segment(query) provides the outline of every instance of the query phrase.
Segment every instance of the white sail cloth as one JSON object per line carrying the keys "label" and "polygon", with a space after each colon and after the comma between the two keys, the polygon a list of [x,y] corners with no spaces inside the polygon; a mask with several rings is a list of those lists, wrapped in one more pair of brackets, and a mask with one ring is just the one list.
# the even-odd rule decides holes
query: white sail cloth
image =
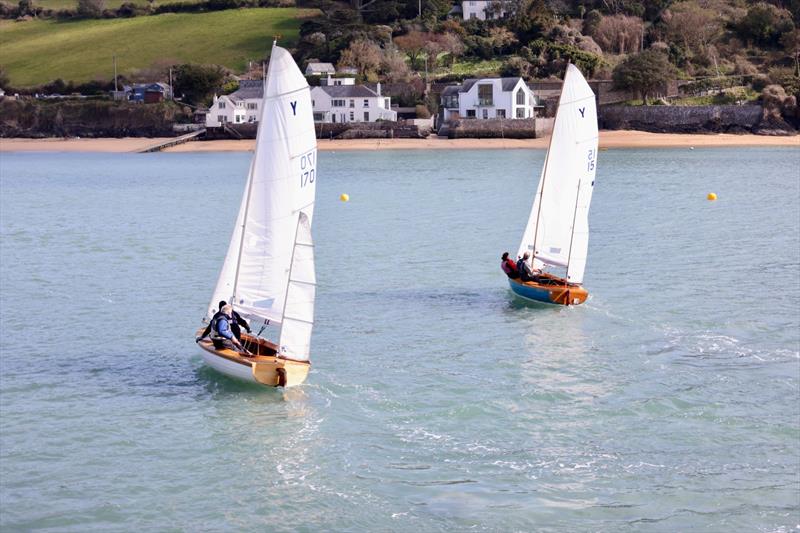
{"label": "white sail cloth", "polygon": [[595,95],[578,69],[570,63],[567,68],[547,156],[533,205],[518,253],[531,252],[534,268],[540,268],[544,265],[567,267],[567,279],[575,283],[582,283],[584,274],[588,245],[588,212],[594,184],[598,143],[598,128]]}
{"label": "white sail cloth", "polygon": [[[214,314],[219,300],[227,300],[240,313],[252,319],[261,319],[282,325],[286,308],[292,308],[290,278],[294,257],[298,262],[306,251],[297,252],[297,242],[305,250],[311,242],[310,231],[315,199],[317,149],[310,91],[305,78],[287,50],[274,45],[269,64],[255,149],[241,205],[227,254],[207,312],[207,319]],[[308,339],[286,348],[300,359],[308,358]],[[300,313],[303,319],[313,323],[314,290],[310,293],[310,309]],[[314,281],[312,247],[309,277],[307,264],[300,277]],[[309,297],[307,293],[303,298],[307,305]]]}

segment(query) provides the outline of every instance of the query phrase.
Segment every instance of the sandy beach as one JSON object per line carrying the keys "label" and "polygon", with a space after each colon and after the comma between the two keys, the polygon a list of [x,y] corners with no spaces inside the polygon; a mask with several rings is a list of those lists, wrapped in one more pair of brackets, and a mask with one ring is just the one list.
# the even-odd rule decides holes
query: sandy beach
{"label": "sandy beach", "polygon": [[[753,146],[773,146],[800,147],[800,136],[772,136],[717,134],[660,134],[636,131],[600,131],[600,147],[612,149],[623,148],[716,147]],[[319,149],[323,151],[350,150],[469,149],[546,149],[549,138],[519,140],[515,139],[447,139],[432,137],[427,139],[366,139],[344,140],[319,140]],[[14,139],[0,139],[0,152],[109,152],[116,153],[137,152],[167,140],[163,138],[44,139]],[[166,149],[165,152],[213,152],[248,151],[253,149],[254,140],[216,140],[190,142]]]}

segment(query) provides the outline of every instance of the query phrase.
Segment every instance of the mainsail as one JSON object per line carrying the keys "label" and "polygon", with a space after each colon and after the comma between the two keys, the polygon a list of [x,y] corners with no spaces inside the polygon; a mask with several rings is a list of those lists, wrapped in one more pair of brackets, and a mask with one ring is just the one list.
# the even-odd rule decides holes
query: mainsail
{"label": "mainsail", "polygon": [[536,269],[546,265],[567,267],[567,280],[574,283],[583,283],[588,244],[588,212],[594,184],[598,144],[598,128],[595,95],[578,69],[570,63],[567,68],[548,151],[534,202],[518,253],[522,255],[526,251],[532,252],[533,265]]}
{"label": "mainsail", "polygon": [[314,304],[315,284],[312,241],[310,232],[315,197],[317,148],[310,92],[307,82],[288,51],[274,45],[269,64],[255,149],[239,213],[225,260],[205,318],[213,316],[219,300],[227,300],[241,315],[282,325],[280,347],[294,359],[307,360]]}

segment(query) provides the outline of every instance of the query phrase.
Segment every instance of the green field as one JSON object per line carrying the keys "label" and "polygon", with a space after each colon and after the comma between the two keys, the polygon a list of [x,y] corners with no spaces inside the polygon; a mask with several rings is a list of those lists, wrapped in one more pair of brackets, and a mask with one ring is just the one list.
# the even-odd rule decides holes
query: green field
{"label": "green field", "polygon": [[279,43],[290,46],[297,42],[299,27],[305,17],[312,15],[315,11],[292,8],[252,8],[193,14],[167,14],[120,19],[67,21],[35,20],[20,22],[0,20],[0,64],[6,69],[12,86],[21,87],[38,85],[59,78],[68,81],[81,82],[113,78],[113,55],[117,56],[118,73],[127,75],[156,66],[187,62],[223,65],[235,71],[242,71],[250,60],[257,60],[265,56],[275,34],[281,35]]}

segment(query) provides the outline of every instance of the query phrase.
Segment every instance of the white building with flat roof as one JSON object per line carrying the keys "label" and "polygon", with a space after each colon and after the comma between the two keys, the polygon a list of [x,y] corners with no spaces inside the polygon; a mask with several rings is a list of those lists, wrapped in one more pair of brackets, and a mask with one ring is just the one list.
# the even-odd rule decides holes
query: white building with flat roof
{"label": "white building with flat roof", "polygon": [[[506,12],[502,7],[502,3],[498,0],[462,0],[461,5],[464,20],[474,19],[485,20],[489,19],[500,18],[504,16]],[[491,7],[493,9],[487,9]]]}

